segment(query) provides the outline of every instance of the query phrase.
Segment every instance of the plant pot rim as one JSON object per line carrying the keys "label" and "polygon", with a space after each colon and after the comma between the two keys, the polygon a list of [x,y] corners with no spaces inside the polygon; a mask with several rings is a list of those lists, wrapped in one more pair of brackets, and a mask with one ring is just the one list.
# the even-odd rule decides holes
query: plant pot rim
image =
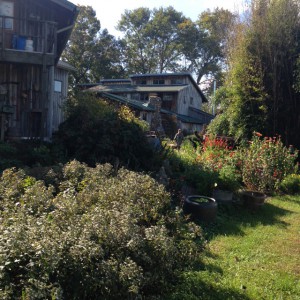
{"label": "plant pot rim", "polygon": [[186,200],[194,203],[200,203],[196,201],[193,201],[193,198],[203,198],[207,200],[208,200],[208,202],[204,202],[202,203],[207,203],[211,202],[215,203],[217,201],[214,198],[200,195],[190,195],[186,197]]}
{"label": "plant pot rim", "polygon": [[263,192],[252,190],[242,190],[240,193],[244,195],[254,196],[257,197],[261,197],[265,198],[268,196]]}

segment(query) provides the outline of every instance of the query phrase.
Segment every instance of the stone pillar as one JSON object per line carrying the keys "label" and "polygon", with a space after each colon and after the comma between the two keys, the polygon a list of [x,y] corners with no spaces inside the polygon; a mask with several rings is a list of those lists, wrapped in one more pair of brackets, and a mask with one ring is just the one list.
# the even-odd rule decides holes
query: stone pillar
{"label": "stone pillar", "polygon": [[149,104],[155,108],[155,111],[153,115],[152,116],[150,127],[150,130],[159,132],[164,133],[164,130],[162,126],[162,122],[160,110],[161,110],[161,101],[160,97],[154,96],[150,96],[149,99]]}

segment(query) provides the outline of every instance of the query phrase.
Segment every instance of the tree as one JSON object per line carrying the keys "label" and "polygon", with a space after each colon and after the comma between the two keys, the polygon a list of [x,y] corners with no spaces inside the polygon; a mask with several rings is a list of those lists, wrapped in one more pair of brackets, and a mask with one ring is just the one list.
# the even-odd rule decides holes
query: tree
{"label": "tree", "polygon": [[[259,131],[268,136],[282,135],[284,143],[300,145],[300,139],[298,134],[300,109],[299,93],[295,87],[297,83],[297,61],[300,51],[298,40],[300,31],[299,16],[299,4],[292,0],[253,0],[251,4],[251,11],[247,23],[237,26],[234,43],[230,45],[229,58],[229,72],[225,84],[227,92],[225,100],[228,104],[224,112],[229,119],[229,132],[238,137],[249,138],[253,130]],[[217,132],[218,126],[211,125]]]}
{"label": "tree", "polygon": [[117,28],[125,34],[123,41],[123,51],[125,59],[124,60],[125,66],[129,73],[150,73],[154,72],[155,66],[155,57],[152,45],[148,35],[148,31],[149,23],[151,16],[151,11],[147,8],[142,7],[131,11],[126,9],[125,12],[121,17],[121,19],[118,23]]}
{"label": "tree", "polygon": [[121,55],[119,41],[116,40],[114,36],[110,35],[106,29],[101,31],[100,21],[96,18],[96,14],[91,6],[79,6],[80,11],[77,19],[69,42],[62,56],[62,58],[75,67],[76,71],[71,73],[71,84],[74,86],[80,83],[86,83],[98,81],[106,76],[111,78],[123,76],[124,72],[121,61]]}
{"label": "tree", "polygon": [[118,40],[105,29],[101,33],[97,42],[95,46],[95,60],[91,68],[91,82],[98,82],[104,78],[121,78],[126,75],[126,71],[123,66],[122,59],[122,45],[120,40]]}
{"label": "tree", "polygon": [[78,16],[69,42],[62,56],[62,58],[76,68],[76,71],[72,73],[71,82],[74,86],[79,83],[83,83],[90,82],[90,71],[96,58],[96,51],[95,46],[98,39],[98,35],[100,30],[100,23],[96,16],[95,12],[91,6],[79,6],[80,11]]}
{"label": "tree", "polygon": [[179,40],[178,31],[179,26],[185,19],[183,15],[171,7],[155,9],[152,11],[147,8],[139,8],[131,11],[126,10],[118,24],[118,29],[125,34],[124,39],[124,54],[126,67],[129,73],[148,73],[172,71],[178,70],[181,53],[180,50],[181,48]]}
{"label": "tree", "polygon": [[196,74],[198,85],[202,81],[204,76],[220,80],[222,76],[222,72],[225,68],[225,56],[227,44],[227,39],[229,35],[236,18],[236,16],[227,10],[217,8],[216,10],[212,11],[208,10],[202,13],[196,23],[189,20],[181,25],[181,40],[183,47],[183,53],[186,63],[186,68]]}

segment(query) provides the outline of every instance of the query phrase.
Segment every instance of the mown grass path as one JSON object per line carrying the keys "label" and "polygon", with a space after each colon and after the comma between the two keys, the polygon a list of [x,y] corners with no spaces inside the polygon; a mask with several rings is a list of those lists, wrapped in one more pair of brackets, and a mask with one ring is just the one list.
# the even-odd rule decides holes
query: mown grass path
{"label": "mown grass path", "polygon": [[185,282],[182,288],[182,293],[176,294],[184,299],[211,299],[215,300],[238,299],[295,300],[300,299],[300,196],[269,197],[260,211],[252,212],[247,210],[239,204],[219,206],[217,221],[213,224],[204,226],[208,239],[208,243],[203,260],[200,271],[185,274]]}

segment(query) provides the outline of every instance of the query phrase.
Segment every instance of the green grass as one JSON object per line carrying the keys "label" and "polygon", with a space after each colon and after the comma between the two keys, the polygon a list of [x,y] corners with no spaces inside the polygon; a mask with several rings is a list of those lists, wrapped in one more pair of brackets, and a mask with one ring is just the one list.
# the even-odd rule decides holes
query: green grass
{"label": "green grass", "polygon": [[184,282],[179,288],[179,292],[175,293],[172,299],[201,299],[210,300],[240,299],[293,300],[300,299],[300,195],[268,198],[264,206],[258,212],[252,212],[247,210],[239,204],[219,206],[217,221],[213,224],[203,226],[208,238],[207,249],[204,254],[199,272],[190,272],[184,275]]}

